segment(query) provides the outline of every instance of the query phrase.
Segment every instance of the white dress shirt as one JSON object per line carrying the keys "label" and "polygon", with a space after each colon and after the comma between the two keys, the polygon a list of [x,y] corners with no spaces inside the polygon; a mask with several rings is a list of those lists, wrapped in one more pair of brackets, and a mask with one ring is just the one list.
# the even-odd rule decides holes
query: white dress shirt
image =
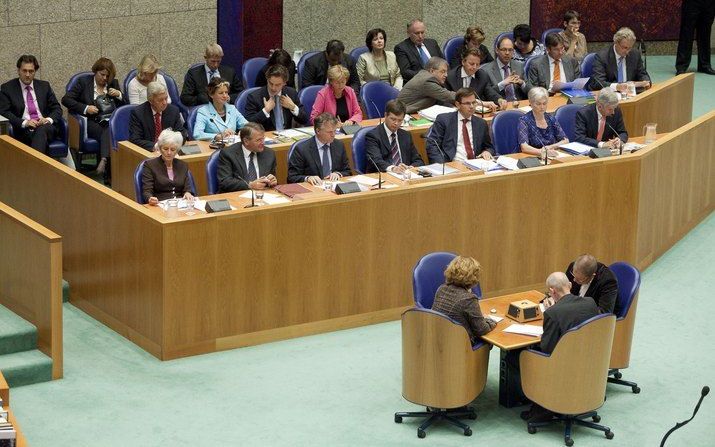
{"label": "white dress shirt", "polygon": [[[22,128],[27,127],[27,122],[31,119],[28,107],[27,100],[27,85],[23,84],[18,78],[21,88],[21,92],[25,106],[25,109],[22,116],[23,121],[22,124]],[[34,101],[37,112],[39,118],[44,118],[40,110],[34,86],[34,81],[28,85],[31,87],[31,94]],[[53,124],[53,120],[51,118],[47,118],[50,123]]]}

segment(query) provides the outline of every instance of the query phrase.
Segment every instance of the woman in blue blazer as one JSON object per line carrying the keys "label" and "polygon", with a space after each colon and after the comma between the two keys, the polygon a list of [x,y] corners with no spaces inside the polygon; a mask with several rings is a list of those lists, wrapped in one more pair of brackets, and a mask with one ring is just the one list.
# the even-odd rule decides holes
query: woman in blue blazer
{"label": "woman in blue blazer", "polygon": [[198,110],[193,132],[193,138],[197,140],[217,140],[234,135],[241,128],[248,122],[235,106],[228,102],[230,98],[229,91],[229,82],[217,77],[213,77],[209,83],[207,89],[211,102],[204,105]]}

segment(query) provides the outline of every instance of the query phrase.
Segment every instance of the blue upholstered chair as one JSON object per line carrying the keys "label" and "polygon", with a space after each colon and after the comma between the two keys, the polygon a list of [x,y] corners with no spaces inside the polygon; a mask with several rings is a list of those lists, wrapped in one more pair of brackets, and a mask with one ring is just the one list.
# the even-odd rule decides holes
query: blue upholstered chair
{"label": "blue upholstered chair", "polygon": [[[63,158],[68,156],[69,149],[67,123],[62,117],[58,125],[58,132],[56,135],[54,140],[49,143],[47,155],[53,158]],[[8,121],[8,128],[9,136],[14,137],[13,127]]]}
{"label": "blue upholstered chair", "polygon": [[609,375],[608,382],[631,387],[633,393],[637,394],[641,391],[636,382],[621,380],[622,376],[620,370],[629,367],[630,356],[640,282],[640,273],[638,269],[626,262],[616,262],[608,266],[617,278],[618,288],[618,302],[616,308],[618,309],[615,332],[609,367]]}
{"label": "blue upholstered chair", "polygon": [[526,59],[524,63],[524,75],[525,79],[528,79],[529,77],[529,71],[531,63],[533,62],[535,58],[534,57],[530,57]]}
{"label": "blue upholstered chair", "polygon": [[[74,123],[77,129],[74,134],[69,135],[70,145],[77,150],[79,164],[78,169],[82,166],[82,160],[84,155],[99,154],[100,150],[100,145],[98,140],[91,138],[87,135],[87,118],[81,114],[69,113],[70,121],[70,129]],[[81,72],[72,76],[68,82],[66,88],[67,93],[82,78],[95,76],[93,72]]]}
{"label": "blue upholstered chair", "polygon": [[576,104],[568,104],[560,107],[556,110],[555,117],[562,128],[569,141],[574,141],[575,135],[575,114],[581,109],[582,105]]}
{"label": "blue upholstered chair", "polygon": [[301,57],[298,62],[297,67],[297,84],[298,89],[302,89],[302,76],[305,64],[308,59],[321,51],[306,51]]}
{"label": "blue upholstered chair", "polygon": [[[434,252],[426,255],[421,258],[413,270],[413,289],[414,299],[416,307],[424,309],[431,309],[434,301],[434,297],[438,288],[444,283],[445,279],[444,272],[448,265],[457,255],[449,252]],[[471,290],[477,297],[481,299],[482,293],[479,283]]]}
{"label": "blue upholstered chair", "polygon": [[365,135],[376,127],[374,126],[367,126],[361,128],[354,134],[352,142],[352,152],[353,164],[358,174],[362,174],[366,173],[366,164],[367,166],[365,143]]}
{"label": "blue upholstered chair", "polygon": [[399,90],[391,86],[389,83],[381,81],[371,81],[364,84],[361,88],[360,93],[360,97],[366,109],[368,119],[374,119],[382,117],[384,114],[385,105],[389,100],[396,99],[399,94]]}
{"label": "blue upholstered chair", "polygon": [[324,86],[318,85],[314,85],[312,86],[308,86],[300,90],[298,94],[299,100],[309,117],[318,93]]}
{"label": "blue upholstered chair", "polygon": [[609,440],[614,437],[609,427],[597,424],[601,419],[596,410],[602,406],[605,399],[606,377],[615,327],[615,316],[611,314],[600,314],[565,332],[559,340],[551,354],[531,349],[522,351],[519,357],[522,388],[526,396],[533,402],[557,415],[553,420],[546,422],[527,422],[528,433],[535,434],[537,428],[562,420],[565,424],[564,437],[566,446],[574,445],[571,435],[573,425],[580,425],[602,431]]}
{"label": "blue upholstered chair", "polygon": [[288,165],[290,162],[290,160],[298,144],[304,141],[305,140],[298,140],[300,141],[295,141],[295,142],[291,144],[287,157],[287,160],[286,158]]}
{"label": "blue upholstered chair", "polygon": [[109,121],[110,142],[112,150],[117,150],[117,145],[119,141],[129,140],[129,125],[131,112],[137,106],[133,105],[124,105],[115,110]]}
{"label": "blue upholstered chair", "polygon": [[350,55],[354,61],[355,63],[359,59],[360,55],[369,51],[367,46],[360,46],[350,51]]}
{"label": "blue upholstered chair", "polygon": [[458,419],[476,419],[477,415],[473,407],[467,407],[483,390],[486,384],[489,356],[489,346],[482,341],[472,346],[468,333],[464,327],[440,313],[427,309],[412,308],[402,313],[402,373],[403,377],[402,396],[410,402],[427,407],[427,411],[409,412],[397,412],[394,416],[395,423],[402,423],[404,417],[413,417],[426,418],[417,429],[418,438],[425,438],[427,427],[439,420],[443,420],[461,429],[465,437],[472,434],[471,428]]}
{"label": "blue upholstered chair", "polygon": [[492,124],[493,142],[497,155],[502,155],[520,152],[520,148],[518,142],[518,132],[517,127],[519,119],[524,113],[519,110],[506,110],[496,114],[493,120]]}
{"label": "blue upholstered chair", "polygon": [[256,79],[259,72],[264,68],[268,61],[268,58],[262,57],[255,57],[247,60],[243,62],[242,69],[242,76],[244,87],[246,89],[255,87]]}
{"label": "blue upholstered chair", "polygon": [[[180,110],[185,121],[188,115],[188,108],[181,102],[178,87],[174,79],[164,71],[159,70],[159,73],[164,77],[167,87],[168,94],[171,99],[171,103],[177,106]],[[123,82],[123,90],[125,94],[128,94],[128,87],[131,80],[135,78],[137,71],[136,69],[132,69],[125,78]]]}
{"label": "blue upholstered chair", "polygon": [[247,88],[242,91],[236,98],[235,105],[239,112],[245,117],[246,115],[246,106],[249,95],[255,91],[259,90],[262,87],[254,87],[252,88]]}
{"label": "blue upholstered chair", "polygon": [[219,190],[218,180],[217,175],[218,163],[220,154],[220,150],[215,150],[210,156],[207,161],[206,166],[206,173],[208,193],[210,195],[217,194]]}
{"label": "blue upholstered chair", "polygon": [[552,29],[548,29],[543,32],[541,38],[541,43],[544,44],[545,44],[545,40],[547,35],[553,33],[559,33],[565,30],[562,29],[564,28],[550,28]]}
{"label": "blue upholstered chair", "polygon": [[[135,195],[137,203],[142,204],[146,204],[142,196],[142,172],[144,165],[148,160],[142,160],[138,165],[134,173],[134,181]],[[187,174],[189,178],[190,186],[192,195],[197,196],[196,189],[195,181],[190,171],[188,171]]]}
{"label": "blue upholstered chair", "polygon": [[596,53],[588,53],[584,58],[581,64],[581,76],[590,78],[593,74],[593,65]]}
{"label": "blue upholstered chair", "polygon": [[507,32],[503,32],[498,35],[497,36],[494,41],[494,49],[498,48],[497,47],[498,42],[504,37],[509,37],[513,42],[513,31],[509,31]]}
{"label": "blue upholstered chair", "polygon": [[457,50],[460,46],[464,44],[464,36],[453,36],[446,41],[443,47],[443,53],[447,62],[450,62],[455,55]]}
{"label": "blue upholstered chair", "polygon": [[193,140],[193,133],[196,120],[198,112],[201,106],[195,106],[190,109],[188,116],[186,120],[186,125],[190,141]]}

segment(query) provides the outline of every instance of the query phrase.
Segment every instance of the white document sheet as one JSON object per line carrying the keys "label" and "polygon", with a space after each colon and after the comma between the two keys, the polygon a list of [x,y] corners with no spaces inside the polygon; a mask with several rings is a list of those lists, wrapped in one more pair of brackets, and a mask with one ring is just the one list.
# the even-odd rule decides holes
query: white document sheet
{"label": "white document sheet", "polygon": [[535,337],[541,337],[543,333],[543,328],[539,326],[528,325],[522,324],[513,324],[505,329],[504,328],[504,332],[517,334],[530,336]]}

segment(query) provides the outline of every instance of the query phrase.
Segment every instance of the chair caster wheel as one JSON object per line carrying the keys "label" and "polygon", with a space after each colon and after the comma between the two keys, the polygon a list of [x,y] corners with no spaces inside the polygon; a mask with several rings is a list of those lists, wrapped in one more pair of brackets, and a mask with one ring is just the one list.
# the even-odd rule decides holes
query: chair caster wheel
{"label": "chair caster wheel", "polygon": [[470,436],[472,435],[472,431],[469,427],[465,429],[464,430],[464,436]]}
{"label": "chair caster wheel", "polygon": [[418,438],[425,438],[426,434],[424,430],[420,429],[418,429],[417,432]]}
{"label": "chair caster wheel", "polygon": [[632,392],[635,394],[639,394],[641,390],[638,386],[633,386],[632,388]]}
{"label": "chair caster wheel", "polygon": [[565,445],[568,447],[569,447],[573,446],[574,442],[573,439],[569,438],[566,438],[565,441]]}
{"label": "chair caster wheel", "polygon": [[614,435],[614,433],[609,430],[610,431],[605,432],[605,437],[610,440],[611,439],[613,439]]}
{"label": "chair caster wheel", "polygon": [[601,421],[601,417],[598,415],[596,415],[592,417],[593,422],[598,423]]}
{"label": "chair caster wheel", "polygon": [[470,414],[469,417],[470,420],[475,420],[477,419],[477,415],[476,412],[474,412]]}
{"label": "chair caster wheel", "polygon": [[535,427],[529,426],[527,428],[528,433],[531,434],[535,434],[537,431]]}
{"label": "chair caster wheel", "polygon": [[397,423],[401,423],[403,422],[403,418],[401,416],[395,415],[394,418],[394,422]]}
{"label": "chair caster wheel", "polygon": [[619,381],[622,377],[622,373],[619,371],[614,373],[614,377],[615,379],[619,379]]}

